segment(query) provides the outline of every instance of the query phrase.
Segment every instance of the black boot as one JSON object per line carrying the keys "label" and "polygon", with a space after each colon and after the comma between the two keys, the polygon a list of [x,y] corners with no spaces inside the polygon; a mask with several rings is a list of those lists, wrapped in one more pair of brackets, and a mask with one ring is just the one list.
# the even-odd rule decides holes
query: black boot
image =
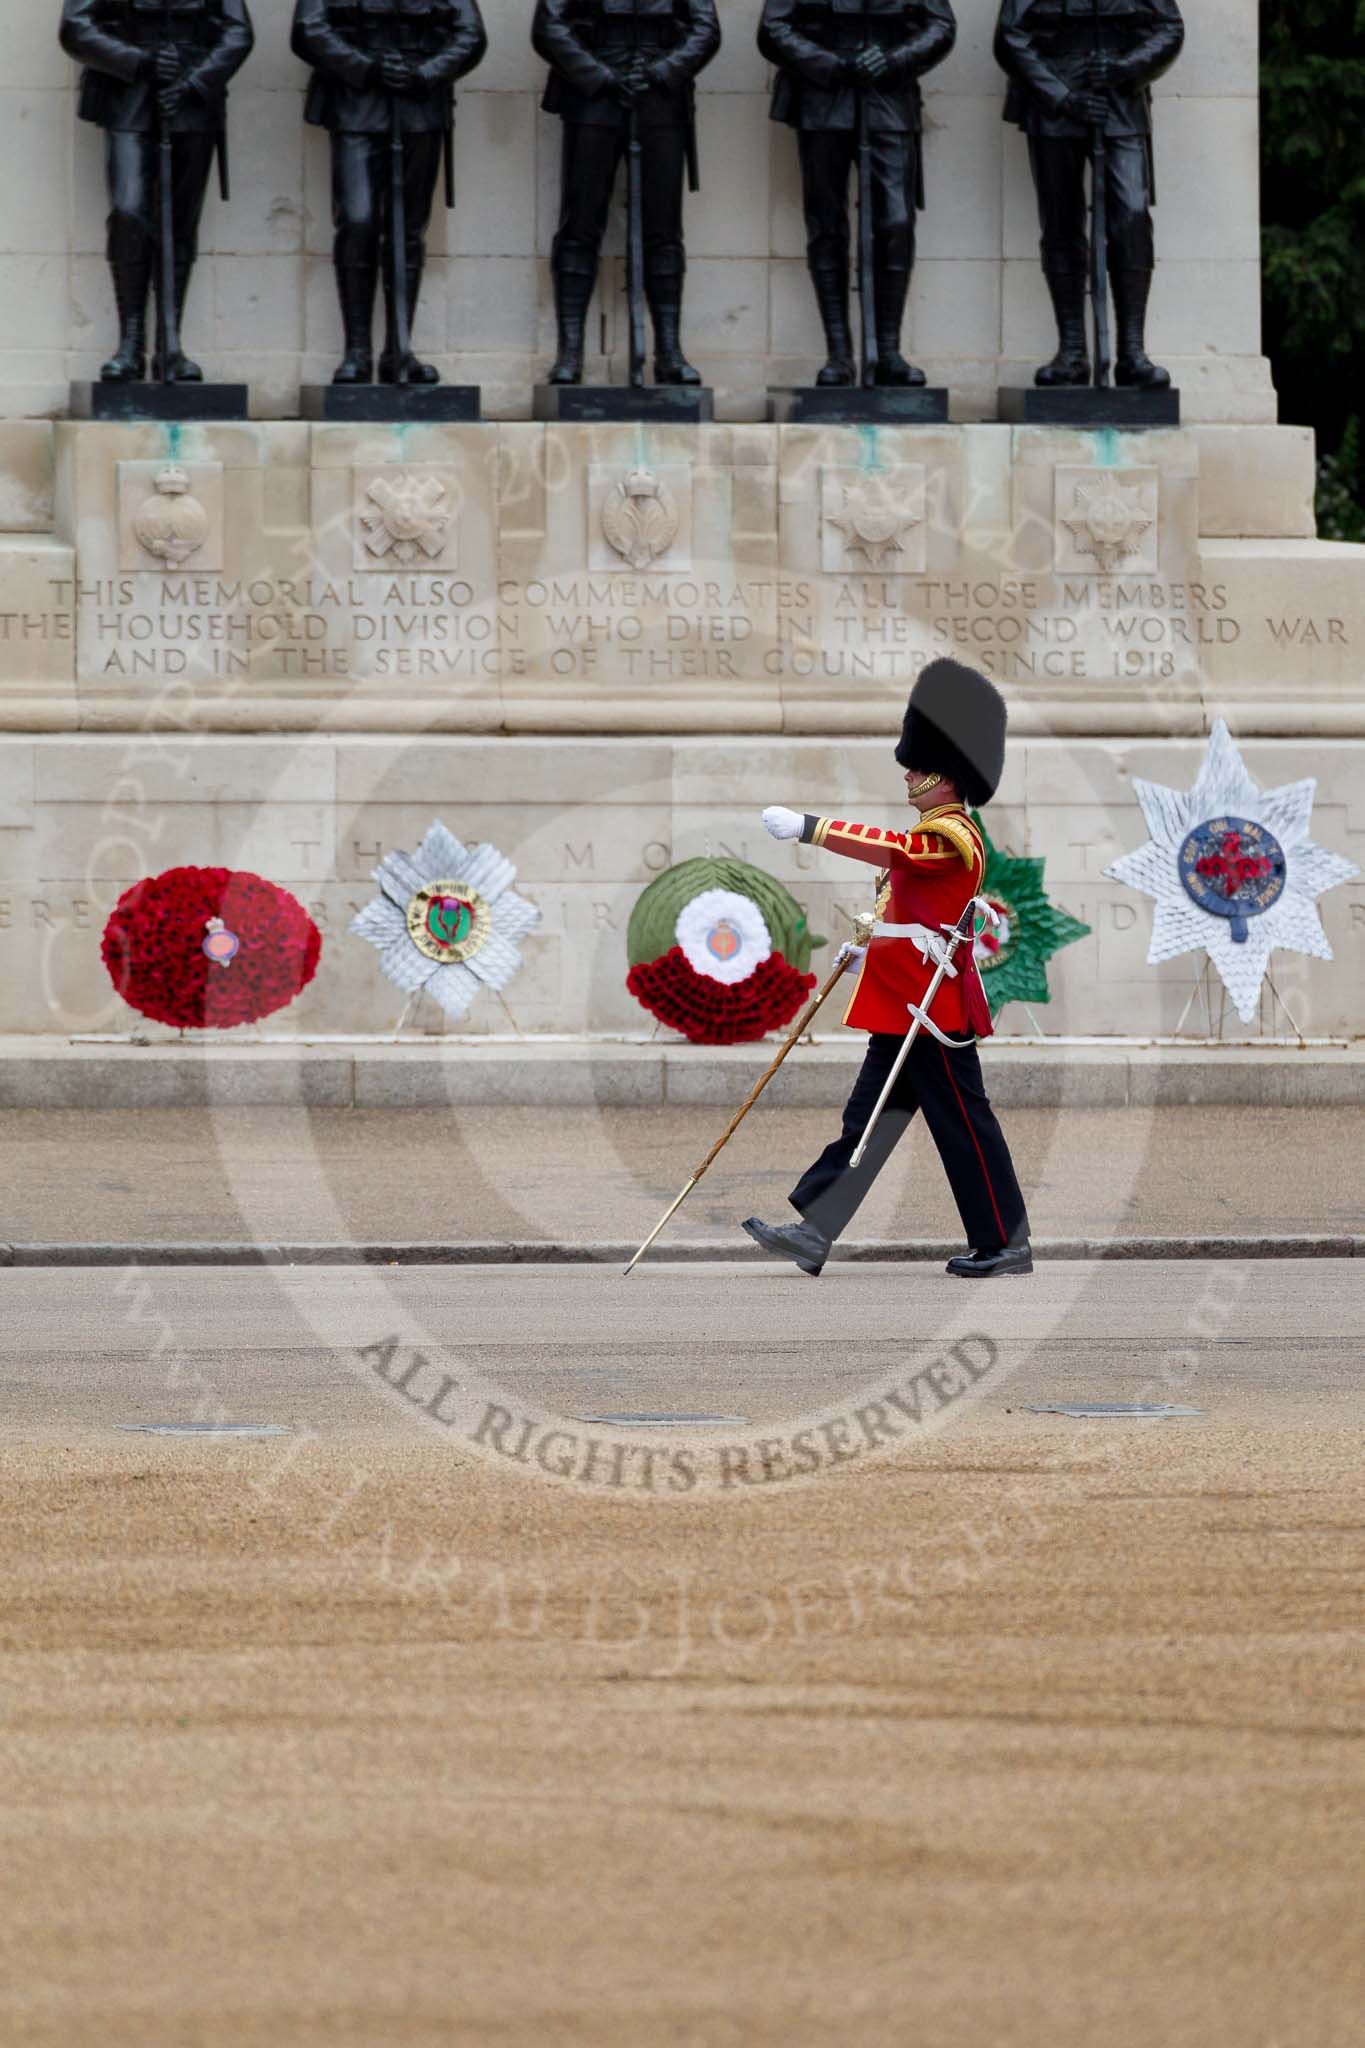
{"label": "black boot", "polygon": [[1050,272],[1046,274],[1058,328],[1059,342],[1057,354],[1035,373],[1035,385],[1043,387],[1089,385],[1091,375],[1086,324],[1087,300],[1087,281],[1083,272]]}
{"label": "black boot", "polygon": [[336,276],[343,323],[345,354],[331,381],[344,385],[370,384],[373,380],[372,324],[378,272],[374,266],[338,266]]}
{"label": "black boot", "polygon": [[663,385],[697,387],[702,384],[702,376],[687,360],[682,351],[680,340],[683,276],[679,273],[646,278],[646,291],[655,337],[654,373],[656,382]]}
{"label": "black boot", "polygon": [[817,386],[823,388],[849,388],[857,383],[857,371],[849,311],[849,282],[846,256],[832,263],[816,257],[810,261],[810,273],[826,338],[827,361],[816,377]]}
{"label": "black boot", "polygon": [[[387,276],[385,286],[387,331],[385,347],[379,362],[379,380],[383,385],[399,383],[400,354],[398,346],[395,295],[392,278]],[[418,305],[424,268],[424,253],[419,245],[409,247],[407,253],[407,323],[410,343]],[[405,359],[407,384],[418,386],[432,386],[440,383],[440,374],[434,366],[420,361],[410,347]]]}
{"label": "black boot", "polygon": [[1115,271],[1112,278],[1116,314],[1117,344],[1114,379],[1116,385],[1158,390],[1170,388],[1170,371],[1150,360],[1145,351],[1145,319],[1152,274],[1150,270]]}
{"label": "black boot", "polygon": [[573,386],[583,382],[587,316],[596,283],[596,271],[557,270],[554,278],[559,352],[547,380],[552,385]]}
{"label": "black boot", "polygon": [[922,387],[927,383],[924,372],[907,361],[901,352],[900,341],[910,282],[909,270],[878,269],[875,282],[878,356],[876,382],[879,386]]}
{"label": "black boot", "polygon": [[813,1277],[819,1277],[833,1243],[805,1219],[779,1225],[770,1225],[753,1216],[743,1223],[742,1228],[765,1252],[792,1259],[802,1271]]}
{"label": "black boot", "polygon": [[974,1251],[951,1259],[944,1270],[952,1276],[976,1279],[1032,1275],[1034,1269],[1030,1245],[1026,1242],[1021,1245]]}
{"label": "black boot", "polygon": [[[185,354],[183,348],[178,348],[171,357],[163,380],[160,352],[153,363],[153,376],[157,381],[197,383],[204,381],[202,368]],[[193,258],[177,253],[175,261],[174,285],[177,335],[183,334],[183,319],[193,262]]]}
{"label": "black boot", "polygon": [[146,375],[146,309],[150,277],[150,251],[144,247],[139,253],[111,259],[111,269],[120,324],[119,344],[113,356],[103,364],[100,373],[101,381],[113,383],[142,382]]}

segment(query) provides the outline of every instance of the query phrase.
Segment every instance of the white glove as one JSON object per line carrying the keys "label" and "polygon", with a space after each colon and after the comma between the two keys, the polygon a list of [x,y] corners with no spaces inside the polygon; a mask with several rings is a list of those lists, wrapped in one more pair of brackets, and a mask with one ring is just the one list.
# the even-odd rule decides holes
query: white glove
{"label": "white glove", "polygon": [[841,947],[836,957],[835,966],[844,966],[847,971],[860,969],[866,956],[867,948],[847,940]]}
{"label": "white glove", "polygon": [[804,815],[781,806],[770,806],[762,813],[762,822],[769,835],[778,840],[796,840],[800,837],[804,822]]}

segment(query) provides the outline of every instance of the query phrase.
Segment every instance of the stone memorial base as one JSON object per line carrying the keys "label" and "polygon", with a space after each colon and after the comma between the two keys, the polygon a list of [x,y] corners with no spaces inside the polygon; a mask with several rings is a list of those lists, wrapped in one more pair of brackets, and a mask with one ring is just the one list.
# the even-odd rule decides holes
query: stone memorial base
{"label": "stone memorial base", "polygon": [[[310,1032],[390,1032],[403,1003],[349,929],[384,850],[416,845],[433,821],[504,849],[544,916],[506,1001],[521,1031],[618,1032],[650,1028],[626,990],[625,932],[640,891],[670,863],[711,851],[753,861],[794,888],[815,930],[841,938],[868,900],[871,871],[765,837],[759,814],[771,802],[896,824],[908,816],[892,750],[913,676],[940,653],[979,665],[1008,695],[1012,728],[1005,781],[986,821],[997,846],[1045,860],[1048,895],[1093,933],[1054,957],[1048,1028],[1076,1034],[1172,1032],[1195,985],[1193,957],[1148,968],[1151,904],[1103,871],[1146,839],[1134,777],[1188,790],[1215,717],[1225,717],[1263,787],[1318,778],[1313,837],[1330,851],[1365,862],[1365,548],[1315,540],[1313,435],[1293,427],[1191,426],[1154,432],[1029,425],[700,424],[666,417],[576,423],[151,422],[9,421],[0,430],[0,1034],[136,1030],[100,963],[99,935],[117,894],[141,876],[184,864],[246,868],[294,891],[323,926],[323,971],[280,1026]],[[1277,959],[1276,987],[1309,1036],[1359,1031],[1365,885],[1353,882],[1320,899],[1334,960]],[[491,1000],[471,1015],[475,1031],[512,1028]]]}
{"label": "stone memorial base", "polygon": [[770,387],[767,397],[767,419],[780,424],[871,425],[943,424],[949,417],[949,390],[945,387],[799,387]]}
{"label": "stone memorial base", "polygon": [[462,385],[327,385],[303,385],[300,398],[300,416],[306,421],[374,423],[467,423],[481,420],[481,387]]}
{"label": "stone memorial base", "polygon": [[130,384],[95,382],[74,382],[71,387],[70,411],[72,419],[120,422],[177,422],[245,420],[249,411],[249,388],[246,384],[140,382]]}
{"label": "stone memorial base", "polygon": [[999,394],[999,419],[1010,424],[1065,426],[1087,429],[1116,428],[1126,430],[1159,427],[1177,427],[1181,424],[1180,390],[1144,390],[1135,388],[1082,386],[1062,387],[1001,387]]}
{"label": "stone memorial base", "polygon": [[534,387],[533,416],[537,422],[699,424],[712,422],[714,415],[714,393],[709,387],[604,385],[563,386],[543,384]]}

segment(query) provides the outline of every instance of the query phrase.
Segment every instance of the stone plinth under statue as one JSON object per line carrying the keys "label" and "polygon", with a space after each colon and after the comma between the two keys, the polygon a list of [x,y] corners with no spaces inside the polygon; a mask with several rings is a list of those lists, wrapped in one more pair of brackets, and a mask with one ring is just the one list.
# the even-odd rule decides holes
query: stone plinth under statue
{"label": "stone plinth under statue", "polygon": [[1067,426],[1090,430],[1116,428],[1124,430],[1179,427],[1181,420],[1180,392],[1170,386],[1147,389],[1127,387],[1083,385],[1046,387],[1036,385],[1019,387],[1001,386],[998,400],[1000,421],[1013,425]]}
{"label": "stone plinth under statue", "polygon": [[481,388],[476,386],[433,384],[334,383],[302,386],[300,397],[300,416],[304,421],[400,424],[407,422],[427,424],[478,422],[481,417]]}
{"label": "stone plinth under statue", "polygon": [[769,421],[781,424],[882,425],[941,424],[949,419],[950,393],[944,386],[855,386],[846,388],[812,385],[769,388],[767,414]]}
{"label": "stone plinth under statue", "polygon": [[126,382],[75,382],[71,388],[70,411],[74,420],[128,423],[146,421],[183,423],[245,420],[249,413],[249,389],[245,384]]}
{"label": "stone plinth under statue", "polygon": [[639,386],[544,383],[536,386],[533,395],[533,417],[540,422],[574,424],[619,423],[705,424],[714,418],[714,393],[707,387],[660,384]]}

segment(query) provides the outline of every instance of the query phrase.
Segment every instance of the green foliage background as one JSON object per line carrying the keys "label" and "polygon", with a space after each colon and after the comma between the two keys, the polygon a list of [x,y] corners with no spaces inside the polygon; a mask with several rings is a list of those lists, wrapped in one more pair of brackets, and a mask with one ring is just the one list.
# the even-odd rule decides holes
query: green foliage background
{"label": "green foliage background", "polygon": [[1316,428],[1319,454],[1318,528],[1323,538],[1365,541],[1365,151],[1365,0],[1260,0],[1264,344],[1274,366],[1282,420]]}

